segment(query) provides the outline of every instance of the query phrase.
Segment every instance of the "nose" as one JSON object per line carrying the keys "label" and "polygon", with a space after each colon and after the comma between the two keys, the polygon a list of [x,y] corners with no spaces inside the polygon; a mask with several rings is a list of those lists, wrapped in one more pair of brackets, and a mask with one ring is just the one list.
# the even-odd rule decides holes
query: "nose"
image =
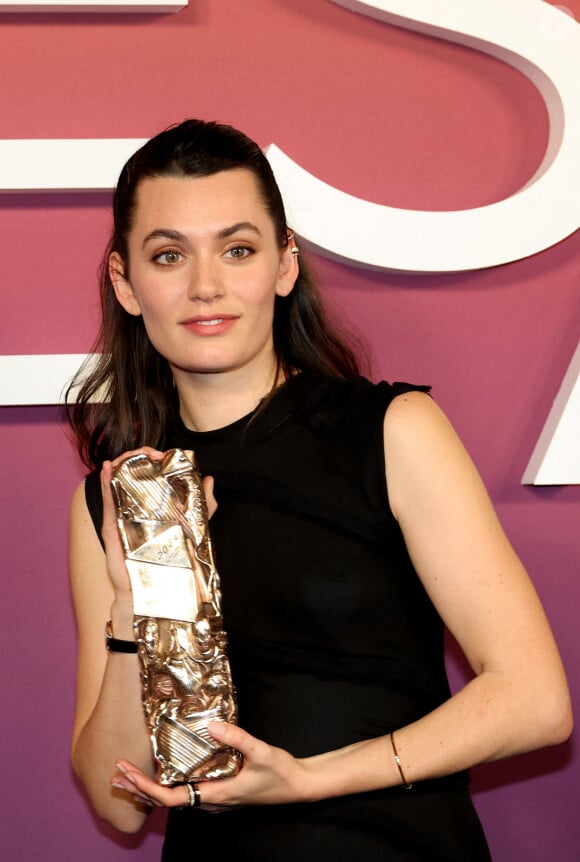
{"label": "nose", "polygon": [[193,301],[211,302],[223,296],[224,292],[224,286],[219,271],[219,267],[213,262],[209,258],[198,256],[193,262],[189,272],[188,291],[188,298]]}

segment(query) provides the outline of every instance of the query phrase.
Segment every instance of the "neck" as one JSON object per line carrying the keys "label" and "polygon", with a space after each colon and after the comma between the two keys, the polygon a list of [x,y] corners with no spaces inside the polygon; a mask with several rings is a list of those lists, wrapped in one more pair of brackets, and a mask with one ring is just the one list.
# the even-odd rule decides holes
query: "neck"
{"label": "neck", "polygon": [[258,372],[244,368],[226,373],[216,373],[194,374],[181,372],[175,368],[174,374],[180,402],[180,415],[187,428],[199,431],[209,431],[227,426],[253,411],[275,384],[282,382],[283,378],[275,380],[276,372],[275,359],[268,368]]}

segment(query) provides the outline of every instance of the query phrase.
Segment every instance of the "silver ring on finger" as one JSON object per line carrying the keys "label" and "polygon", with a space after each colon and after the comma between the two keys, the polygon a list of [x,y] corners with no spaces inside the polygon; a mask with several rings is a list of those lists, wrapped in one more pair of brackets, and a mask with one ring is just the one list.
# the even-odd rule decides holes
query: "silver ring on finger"
{"label": "silver ring on finger", "polygon": [[188,806],[194,808],[198,808],[201,804],[201,794],[198,785],[194,783],[187,783],[186,785],[188,796]]}

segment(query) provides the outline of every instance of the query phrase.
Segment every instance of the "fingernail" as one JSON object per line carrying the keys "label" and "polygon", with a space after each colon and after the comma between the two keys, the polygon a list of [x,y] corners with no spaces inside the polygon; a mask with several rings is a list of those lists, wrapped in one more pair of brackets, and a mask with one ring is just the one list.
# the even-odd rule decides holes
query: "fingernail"
{"label": "fingernail", "polygon": [[121,783],[113,781],[111,784],[112,787],[122,790],[123,790],[127,789]]}
{"label": "fingernail", "polygon": [[208,725],[208,729],[210,733],[214,736],[220,736],[223,732],[222,722],[211,721]]}

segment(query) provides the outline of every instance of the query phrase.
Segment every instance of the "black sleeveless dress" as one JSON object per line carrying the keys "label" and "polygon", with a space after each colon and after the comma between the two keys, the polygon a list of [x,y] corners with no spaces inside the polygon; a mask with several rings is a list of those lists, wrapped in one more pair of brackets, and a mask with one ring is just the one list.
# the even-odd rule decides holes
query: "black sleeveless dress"
{"label": "black sleeveless dress", "polygon": [[[396,394],[421,387],[356,380],[344,381],[301,374],[282,385],[265,407],[221,430],[195,433],[178,424],[169,429],[165,447],[194,449],[202,473],[214,476],[218,508],[210,526],[222,591],[222,605],[232,672],[237,691],[240,724],[247,732],[303,758],[396,730],[433,710],[450,696],[443,660],[443,627],[410,562],[399,528],[388,507],[382,432],[385,409]],[[399,787],[305,804],[250,807],[217,814],[192,809],[170,810],[162,859],[167,862],[207,859],[237,862],[401,862],[405,860],[482,862],[491,858],[469,794],[466,773],[416,784],[411,791]],[[100,520],[97,484],[88,480],[87,497],[96,522]],[[385,771],[393,753],[385,742]]]}

